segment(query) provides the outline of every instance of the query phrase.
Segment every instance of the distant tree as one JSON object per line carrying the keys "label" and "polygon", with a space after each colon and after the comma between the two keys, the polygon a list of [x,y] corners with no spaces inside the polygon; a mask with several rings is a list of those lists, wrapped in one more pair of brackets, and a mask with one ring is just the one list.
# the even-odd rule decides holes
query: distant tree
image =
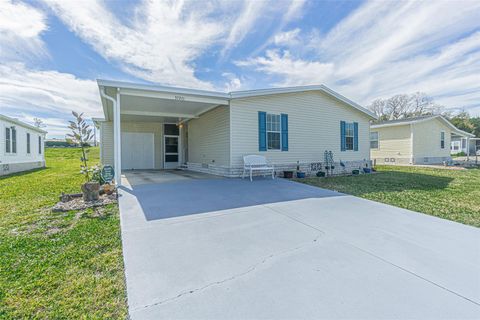
{"label": "distant tree", "polygon": [[387,107],[386,109],[387,101],[384,99],[375,99],[369,107],[370,110],[378,117],[379,121],[383,121],[388,120]]}
{"label": "distant tree", "polygon": [[443,106],[435,104],[433,98],[422,92],[418,92],[413,94],[399,94],[387,99],[375,99],[368,108],[370,110],[377,115],[378,121],[393,120],[401,119],[434,114],[441,114],[444,110]]}
{"label": "distant tree", "polygon": [[44,123],[42,119],[36,117],[32,120],[34,120],[34,126],[38,128],[42,128],[46,126]]}
{"label": "distant tree", "polygon": [[456,127],[459,129],[467,132],[474,133],[476,128],[474,122],[472,122],[469,114],[464,109],[463,111],[454,116],[454,117],[450,118],[450,122]]}

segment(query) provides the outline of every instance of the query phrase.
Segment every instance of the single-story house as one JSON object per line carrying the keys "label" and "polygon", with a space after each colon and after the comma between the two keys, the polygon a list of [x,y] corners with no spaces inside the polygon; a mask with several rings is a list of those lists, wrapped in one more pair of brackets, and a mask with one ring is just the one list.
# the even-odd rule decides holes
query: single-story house
{"label": "single-story house", "polygon": [[34,126],[22,122],[16,119],[1,115],[0,116],[0,176],[33,169],[45,167],[44,146],[45,136],[47,132]]}
{"label": "single-story house", "polygon": [[441,115],[431,115],[383,122],[371,125],[370,140],[371,157],[374,162],[378,164],[439,164],[451,160],[450,151],[450,144],[452,139],[458,137],[474,137],[474,135],[461,130],[456,127]]}
{"label": "single-story house", "polygon": [[465,153],[466,155],[473,156],[478,152],[480,152],[480,138],[462,137],[453,137],[451,143],[451,148],[450,150],[451,154]]}
{"label": "single-story house", "polygon": [[342,161],[346,169],[358,167],[370,162],[369,137],[369,122],[375,118],[374,114],[341,95],[322,85],[242,91],[226,93],[102,80],[98,80],[104,119],[93,119],[100,130],[101,163],[105,165],[113,165],[116,169],[116,182],[120,181],[121,170],[144,169],[170,169],[181,168],[229,177],[241,176],[243,168],[243,156],[253,154],[264,155],[280,174],[284,169],[295,169],[298,163],[303,170],[308,170],[312,165],[324,161],[324,151],[332,151],[335,162]]}

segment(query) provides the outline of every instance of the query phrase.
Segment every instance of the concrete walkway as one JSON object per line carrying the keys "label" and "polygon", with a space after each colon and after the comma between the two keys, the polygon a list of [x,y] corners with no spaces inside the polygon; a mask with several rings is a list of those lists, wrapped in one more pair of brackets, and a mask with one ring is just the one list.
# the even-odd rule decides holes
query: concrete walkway
{"label": "concrete walkway", "polygon": [[237,179],[210,180],[206,179],[144,185],[123,189],[120,193],[120,208],[129,310],[132,319],[315,319],[323,318],[430,319],[478,319],[480,314],[480,230],[475,228],[374,202],[280,179],[250,181]]}

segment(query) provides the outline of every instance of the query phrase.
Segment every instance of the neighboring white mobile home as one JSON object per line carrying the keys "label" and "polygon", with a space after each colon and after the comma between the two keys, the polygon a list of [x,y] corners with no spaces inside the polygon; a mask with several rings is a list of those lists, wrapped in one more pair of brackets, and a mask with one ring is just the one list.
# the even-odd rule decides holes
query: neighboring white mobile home
{"label": "neighboring white mobile home", "polygon": [[451,155],[462,153],[466,154],[464,155],[474,156],[475,154],[480,152],[480,138],[460,137],[454,137],[451,142],[450,151]]}
{"label": "neighboring white mobile home", "polygon": [[242,173],[244,155],[262,154],[274,165],[278,173],[286,169],[295,169],[298,161],[303,170],[309,170],[311,163],[324,162],[324,151],[332,151],[336,162],[342,161],[347,170],[368,164],[370,160],[369,139],[369,121],[376,118],[372,113],[344,97],[322,85],[318,86],[293,87],[225,93],[98,80],[105,119],[94,119],[100,128],[101,162],[121,169],[116,171],[119,176],[121,170],[140,169],[166,169],[183,168],[230,177],[237,177]]}
{"label": "neighboring white mobile home", "polygon": [[44,146],[45,136],[47,132],[36,127],[6,116],[0,114],[0,175],[4,175],[33,169],[45,167]]}
{"label": "neighboring white mobile home", "polygon": [[440,164],[451,160],[450,151],[451,140],[460,137],[465,137],[472,138],[473,134],[465,132],[457,128],[446,119],[440,115],[436,115],[389,121],[371,125],[370,139],[371,157],[374,162],[378,164]]}

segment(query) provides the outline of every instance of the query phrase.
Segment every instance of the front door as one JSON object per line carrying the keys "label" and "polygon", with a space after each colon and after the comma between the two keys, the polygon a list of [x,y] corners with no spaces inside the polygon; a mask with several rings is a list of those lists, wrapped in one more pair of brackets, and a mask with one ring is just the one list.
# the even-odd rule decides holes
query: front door
{"label": "front door", "polygon": [[164,138],[164,168],[167,169],[174,169],[178,167],[179,165],[179,138],[180,137],[176,136],[165,135]]}

